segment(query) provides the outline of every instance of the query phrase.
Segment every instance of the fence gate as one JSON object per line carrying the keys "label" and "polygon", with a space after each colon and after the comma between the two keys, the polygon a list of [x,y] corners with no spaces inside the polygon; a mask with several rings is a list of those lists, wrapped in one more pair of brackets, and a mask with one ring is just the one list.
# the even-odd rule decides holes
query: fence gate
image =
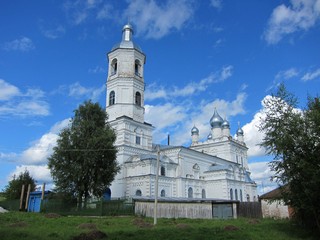
{"label": "fence gate", "polygon": [[213,212],[212,215],[214,219],[232,219],[233,217],[233,213],[232,204],[213,204],[212,209]]}
{"label": "fence gate", "polygon": [[260,202],[240,202],[237,206],[238,217],[258,218],[260,218],[262,217],[262,213],[261,204]]}

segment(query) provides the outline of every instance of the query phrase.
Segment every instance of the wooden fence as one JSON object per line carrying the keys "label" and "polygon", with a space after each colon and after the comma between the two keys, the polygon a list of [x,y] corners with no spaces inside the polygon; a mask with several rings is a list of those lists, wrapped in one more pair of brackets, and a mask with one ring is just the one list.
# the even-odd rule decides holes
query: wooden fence
{"label": "wooden fence", "polygon": [[261,203],[259,202],[241,202],[237,204],[237,209],[238,217],[255,218],[262,218],[262,214]]}

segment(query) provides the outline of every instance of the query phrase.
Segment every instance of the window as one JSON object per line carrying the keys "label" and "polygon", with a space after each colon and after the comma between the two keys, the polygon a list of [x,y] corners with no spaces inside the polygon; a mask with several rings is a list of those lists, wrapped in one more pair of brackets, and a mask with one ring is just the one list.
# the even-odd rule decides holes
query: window
{"label": "window", "polygon": [[247,194],[247,202],[250,202],[250,196],[251,195]]}
{"label": "window", "polygon": [[117,59],[113,59],[111,65],[111,75],[115,75],[117,72]]}
{"label": "window", "polygon": [[243,199],[242,190],[240,188],[240,200],[242,203]]}
{"label": "window", "polygon": [[161,176],[165,176],[165,167],[163,166],[161,166]]}
{"label": "window", "polygon": [[140,145],[141,143],[141,137],[140,136],[136,136],[136,144]]}
{"label": "window", "polygon": [[138,196],[142,196],[142,193],[140,189],[138,189],[137,191],[136,189],[136,194],[134,195]]}
{"label": "window", "polygon": [[235,191],[235,200],[238,200],[238,192],[236,188]]}
{"label": "window", "polygon": [[206,193],[205,189],[202,189],[202,198],[206,198]]}
{"label": "window", "polygon": [[115,92],[113,91],[111,91],[109,95],[109,105],[114,105],[115,103]]}
{"label": "window", "polygon": [[140,92],[136,92],[135,99],[135,103],[136,105],[141,106],[141,96]]}
{"label": "window", "polygon": [[193,189],[190,187],[189,186],[188,193],[188,198],[193,198]]}
{"label": "window", "polygon": [[233,200],[233,191],[231,187],[230,192],[230,200]]}
{"label": "window", "polygon": [[141,65],[139,60],[136,60],[135,63],[135,75],[140,76],[142,75],[140,73],[141,69]]}
{"label": "window", "polygon": [[165,190],[161,190],[161,197],[165,197]]}

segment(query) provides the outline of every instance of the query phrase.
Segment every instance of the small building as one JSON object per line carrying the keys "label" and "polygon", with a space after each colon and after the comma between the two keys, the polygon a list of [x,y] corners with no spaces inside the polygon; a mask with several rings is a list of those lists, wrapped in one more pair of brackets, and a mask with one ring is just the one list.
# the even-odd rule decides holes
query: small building
{"label": "small building", "polygon": [[280,187],[271,191],[260,196],[261,205],[263,218],[275,218],[279,219],[284,218],[291,218],[292,214],[292,208],[284,203],[282,196]]}
{"label": "small building", "polygon": [[[237,204],[239,201],[224,200],[216,199],[201,199],[179,198],[162,198],[162,197],[158,199],[157,208],[157,218],[180,218],[203,219],[228,219],[237,218]],[[147,217],[154,217],[154,198],[142,197],[137,197],[133,199],[135,207],[135,215],[141,215]]]}
{"label": "small building", "polygon": [[[35,191],[30,193],[28,201],[28,206],[27,211],[30,212],[40,212],[41,208],[42,195],[42,191]],[[44,193],[44,197],[48,195],[51,192],[49,191],[45,191]]]}

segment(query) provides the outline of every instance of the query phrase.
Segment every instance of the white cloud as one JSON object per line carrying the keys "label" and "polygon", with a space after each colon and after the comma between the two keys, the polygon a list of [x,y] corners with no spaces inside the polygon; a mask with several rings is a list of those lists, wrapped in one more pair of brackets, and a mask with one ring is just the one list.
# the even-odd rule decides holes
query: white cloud
{"label": "white cloud", "polygon": [[320,77],[320,68],[316,69],[315,71],[306,73],[301,79],[301,80],[306,81],[312,80]]}
{"label": "white cloud", "polygon": [[207,77],[202,79],[198,82],[191,82],[181,88],[174,86],[173,89],[169,90],[165,90],[165,88],[161,86],[160,87],[155,84],[151,84],[146,90],[145,95],[145,99],[148,100],[152,100],[161,98],[166,99],[166,98],[179,97],[183,97],[190,96],[199,92],[203,92],[204,91],[208,88],[210,84],[215,83],[222,82],[231,77],[233,73],[233,66],[229,65],[229,66],[224,67],[219,71],[212,73]]}
{"label": "white cloud", "polygon": [[75,83],[69,86],[69,96],[71,96],[77,98],[86,97],[94,101],[95,101],[104,93],[105,89],[105,85],[104,84],[100,87],[98,88],[90,87],[92,88],[87,88],[83,86],[78,82]]}
{"label": "white cloud", "polygon": [[52,39],[56,39],[61,37],[65,34],[66,30],[63,26],[60,25],[55,28],[49,29],[47,29],[41,28],[41,30],[43,34],[46,38]]}
{"label": "white cloud", "polygon": [[111,4],[106,4],[103,6],[98,10],[96,18],[100,20],[109,19],[111,19],[113,16],[113,8]]}
{"label": "white cloud", "polygon": [[1,79],[0,80],[0,100],[3,100],[4,102],[0,107],[0,116],[6,116],[4,117],[13,116],[25,117],[34,116],[46,116],[50,114],[49,108],[49,104],[43,99],[46,96],[42,90],[36,88],[32,89],[31,88],[27,89],[25,93],[19,90],[16,86],[12,85]]}
{"label": "white cloud", "polygon": [[278,79],[284,79],[286,80],[297,76],[300,73],[296,70],[298,69],[292,68],[282,71],[280,71],[276,74],[275,78]]}
{"label": "white cloud", "polygon": [[156,84],[152,84],[148,86],[145,91],[145,100],[153,101],[152,100],[163,98],[164,99],[166,99],[168,97],[167,94],[168,92],[162,87],[157,87]]}
{"label": "white cloud", "polygon": [[277,187],[277,183],[271,181],[271,176],[273,176],[274,175],[269,166],[269,161],[264,161],[260,162],[248,163],[251,174],[251,178],[257,183],[258,187],[258,194],[260,195],[264,193],[266,193],[276,188]]}
{"label": "white cloud", "polygon": [[2,79],[0,79],[0,101],[3,100],[8,100],[12,98],[13,97],[20,95],[20,93],[19,89],[15,86],[8,83]]}
{"label": "white cloud", "polygon": [[67,127],[70,122],[70,119],[66,119],[59,122],[58,122],[51,128],[49,132],[45,134],[39,139],[34,142],[33,143],[31,147],[22,152],[22,153],[19,159],[25,164],[32,165],[42,165],[47,163],[47,158],[52,154],[53,148],[54,147],[56,146],[59,132],[64,128]]}
{"label": "white cloud", "polygon": [[222,0],[211,0],[210,2],[212,7],[213,7],[220,10],[222,7]]}
{"label": "white cloud", "polygon": [[52,183],[52,179],[51,176],[50,171],[47,166],[48,165],[20,165],[15,167],[17,168],[12,172],[9,175],[7,180],[10,181],[14,175],[17,176],[21,173],[22,173],[26,170],[28,170],[30,174],[31,178],[32,176],[38,184],[45,183]]}
{"label": "white cloud", "polygon": [[290,79],[298,76],[299,75],[299,71],[295,68],[294,69],[293,67],[286,70],[282,70],[277,73],[274,78],[273,82],[271,86],[267,88],[267,92],[274,88],[278,87],[279,84],[285,80],[289,80]]}
{"label": "white cloud", "polygon": [[96,19],[100,20],[111,19],[115,17],[115,10],[113,10],[113,8],[111,4],[105,3],[105,1],[97,0],[82,0],[72,1],[70,0],[64,3],[64,9],[69,20],[73,25],[78,25],[82,24],[91,19]]}
{"label": "white cloud", "polygon": [[264,110],[260,110],[260,111],[256,113],[251,121],[243,126],[242,128],[244,132],[244,139],[247,146],[249,148],[248,153],[248,157],[262,156],[266,153],[265,152],[264,148],[263,148],[258,145],[262,142],[264,135],[265,134],[261,133],[258,129],[259,124],[260,126],[261,117],[262,119],[265,115]]}
{"label": "white cloud", "polygon": [[287,35],[300,31],[307,31],[316,24],[320,17],[320,0],[291,0],[291,4],[288,6],[282,4],[276,7],[273,11],[269,20],[267,28],[264,33],[264,37],[266,41],[270,44],[274,44],[278,43],[281,39]]}
{"label": "white cloud", "polygon": [[180,121],[183,121],[186,116],[186,112],[185,114],[184,109],[182,106],[174,106],[173,104],[167,103],[163,105],[154,105],[156,106],[149,105],[145,105],[145,112],[146,116],[145,117],[147,122],[149,122],[156,126],[156,131],[160,131],[164,128],[175,124]]}
{"label": "white cloud", "polygon": [[233,101],[227,101],[220,99],[207,103],[202,103],[195,105],[192,104],[188,106],[184,103],[175,104],[167,103],[155,106],[151,105],[146,105],[146,121],[152,123],[156,128],[154,132],[154,142],[159,142],[164,141],[167,137],[167,133],[171,134],[172,145],[184,145],[190,143],[191,138],[189,133],[194,124],[200,131],[200,138],[205,138],[210,130],[209,121],[213,113],[215,107],[216,107],[220,115],[228,118],[245,113],[244,106],[247,95],[241,91]]}
{"label": "white cloud", "polygon": [[56,144],[58,138],[58,134],[48,133],[44,135],[41,138],[35,142],[33,146],[24,151],[21,156],[21,161],[26,164],[36,165],[39,164],[43,164],[47,162],[47,158],[52,154],[52,149]]}
{"label": "white cloud", "polygon": [[134,0],[130,1],[129,5],[125,12],[125,16],[131,21],[137,25],[137,34],[148,38],[152,38],[157,39],[161,38],[169,33],[174,30],[180,30],[187,21],[192,17],[193,13],[193,7],[190,2],[185,0],[169,1],[163,2],[160,4],[153,0],[150,1],[146,0]]}
{"label": "white cloud", "polygon": [[106,69],[100,66],[96,66],[95,68],[91,68],[87,71],[90,73],[96,74],[99,73],[106,73],[107,72]]}
{"label": "white cloud", "polygon": [[31,39],[30,39],[26,37],[21,37],[20,39],[16,39],[12,41],[8,42],[7,42],[3,45],[3,49],[7,51],[19,51],[26,52],[34,49],[35,47]]}
{"label": "white cloud", "polygon": [[33,142],[31,147],[22,152],[21,154],[13,153],[8,154],[0,153],[0,159],[14,159],[15,161],[19,161],[22,165],[17,166],[15,170],[7,177],[11,180],[13,175],[18,175],[26,170],[28,170],[33,178],[39,183],[43,182],[48,183],[52,183],[50,172],[47,166],[48,158],[53,152],[53,148],[57,143],[58,135],[62,129],[68,126],[70,122],[70,119],[65,119],[59,122],[58,122],[52,126],[48,133],[46,133],[39,139]]}

